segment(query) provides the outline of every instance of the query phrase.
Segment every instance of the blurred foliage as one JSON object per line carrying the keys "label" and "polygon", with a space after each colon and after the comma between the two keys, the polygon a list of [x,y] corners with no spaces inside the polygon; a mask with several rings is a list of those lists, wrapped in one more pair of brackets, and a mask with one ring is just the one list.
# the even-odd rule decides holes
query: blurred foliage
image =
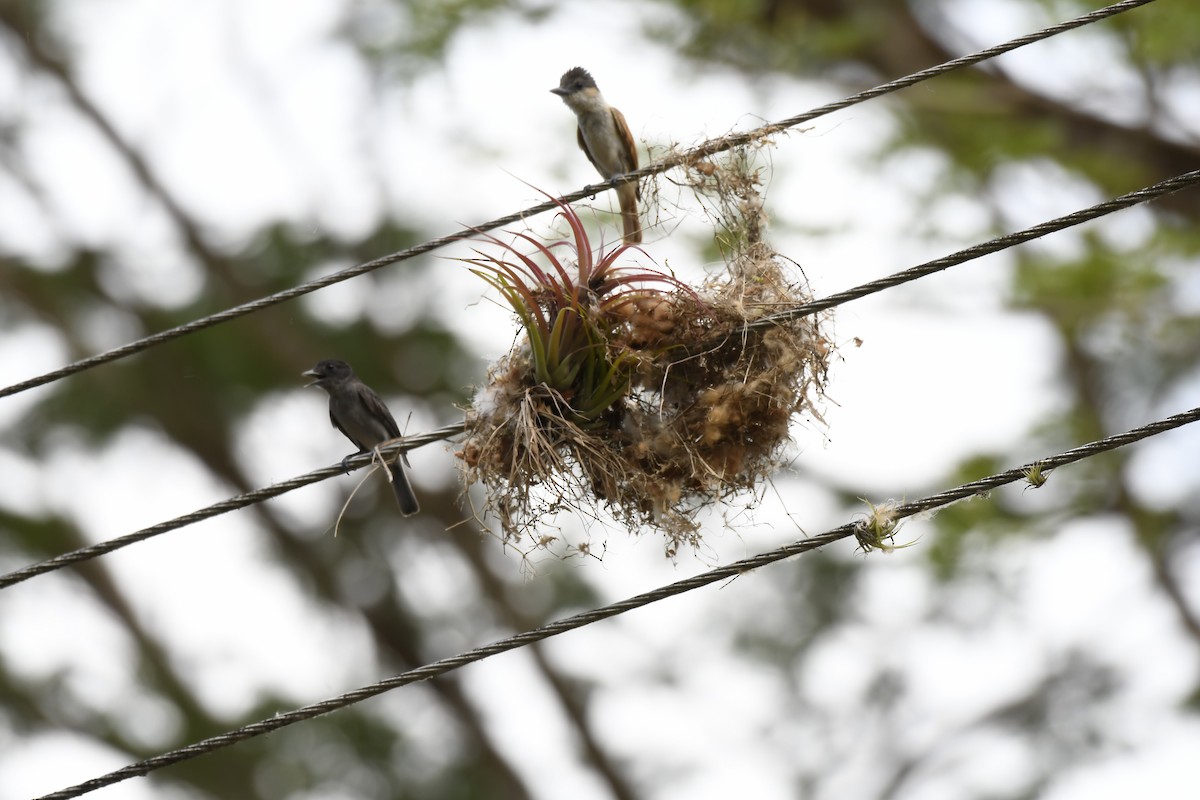
{"label": "blurred foliage", "polygon": [[879,28],[886,23],[886,15],[875,11],[870,4],[845,4],[848,13],[841,19],[823,19],[820,10],[800,3],[772,2],[739,2],[728,0],[680,0],[676,3],[692,23],[683,29],[672,27],[651,28],[651,33],[678,45],[681,53],[702,63],[723,63],[750,72],[773,71],[803,75],[813,73],[835,61],[853,57],[884,31]]}
{"label": "blurred foliage", "polygon": [[543,0],[405,0],[355,0],[356,7],[344,29],[347,37],[360,53],[371,61],[385,80],[409,80],[443,59],[453,40],[467,28],[485,28],[504,13],[515,15],[534,23],[551,12],[553,4]]}
{"label": "blurred foliage", "polygon": [[[37,458],[69,435],[97,447],[134,425],[150,425],[238,492],[252,489],[233,433],[266,394],[299,386],[299,372],[329,354],[348,359],[368,383],[444,407],[463,398],[462,377],[478,367],[445,321],[420,313],[400,330],[383,330],[365,318],[339,326],[318,320],[293,301],[63,381],[3,434],[4,447]],[[1158,409],[1200,375],[1200,317],[1181,299],[1200,250],[1195,191],[1164,199],[1145,211],[1151,230],[1137,247],[1115,245],[1102,226],[1082,233],[1073,252],[1034,246],[1019,251],[1010,294],[1014,307],[1039,315],[1058,336],[1057,349],[1028,357],[1059,360],[1062,410],[1046,418],[1019,450],[978,455],[944,476],[947,485],[988,473],[1029,456],[1111,433]],[[1090,104],[1048,95],[997,67],[958,73],[890,98],[901,125],[880,153],[934,148],[950,162],[953,182],[995,206],[1006,170],[1018,165],[1083,182],[1105,196],[1195,168],[1200,148],[1177,132],[1185,115],[1176,87],[1197,79],[1200,3],[1158,2],[1092,30],[1138,82],[1123,103],[1146,110],[1137,124],[1113,122]],[[530,587],[493,553],[497,545],[455,525],[464,517],[450,489],[421,501],[432,524],[451,531],[437,542],[397,543],[392,520],[369,521],[359,543],[312,536],[265,507],[252,512],[277,558],[312,600],[365,628],[384,670],[411,668],[429,660],[430,640],[452,628],[474,637],[527,628],[601,601],[589,583],[563,569]],[[281,289],[319,273],[402,249],[427,235],[388,219],[355,242],[270,224],[233,253],[212,242],[141,161],[137,146],[100,131],[141,183],[146,202],[166,207],[204,281],[194,297],[180,306],[159,306],[122,291],[122,254],[63,240],[61,264],[34,263],[0,245],[0,331],[35,320],[57,330],[71,360],[95,353],[98,329],[127,338],[156,332]],[[438,680],[417,695],[447,730],[437,753],[423,754],[407,721],[366,704],[166,770],[160,780],[198,797],[530,797],[533,793],[471,698],[452,680]],[[683,23],[649,31],[700,65],[823,81],[847,92],[915,71],[963,53],[942,13],[953,3],[833,0],[675,0]],[[1130,486],[1130,454],[1122,450],[1077,469],[1072,480],[1053,474],[1047,488],[954,505],[931,518],[918,548],[948,610],[970,586],[1001,586],[988,598],[998,606],[1003,584],[987,557],[1009,542],[1052,534],[1064,520],[1088,511],[1112,515],[1131,531],[1179,625],[1200,646],[1200,625],[1175,577],[1176,564],[1195,549],[1200,516],[1196,503],[1150,508]],[[738,655],[776,673],[794,691],[779,704],[813,741],[861,743],[862,719],[898,726],[908,684],[881,655],[862,701],[847,700],[844,718],[817,709],[801,688],[811,652],[871,613],[859,604],[863,559],[818,552],[755,577],[770,593],[758,613],[726,609]],[[138,684],[178,715],[169,740],[148,747],[126,733],[120,709],[102,713],[81,700],[62,675],[36,679],[14,673],[8,655],[0,652],[0,723],[21,735],[74,730],[133,761],[269,715],[296,698],[263,696],[232,719],[208,711],[178,659],[141,621],[100,561],[72,573],[71,583],[119,623],[135,647]],[[1086,653],[1050,659],[1041,681],[963,729],[997,729],[1022,738],[1036,755],[1025,789],[1030,797],[1057,772],[1121,742],[1100,723],[1121,680]],[[486,26],[510,13],[533,22],[554,11],[551,3],[492,0],[356,0],[345,5],[344,38],[375,66],[379,82],[402,82],[438,63],[464,28]],[[21,81],[55,88],[48,95],[102,128],[83,108],[69,42],[55,26],[68,2],[0,1],[0,62]],[[581,759],[613,798],[636,798],[647,771],[617,762],[589,714],[593,685],[568,676],[538,653],[535,668],[580,744]],[[452,620],[408,607],[393,569],[407,547],[420,547],[424,558],[455,563],[472,582],[473,610]],[[75,523],[51,513],[0,511],[0,556],[13,567],[87,544]],[[0,109],[0,172],[16,186],[30,187],[20,168],[28,134],[20,112]],[[892,796],[917,777],[921,753],[903,758],[886,748],[878,762],[893,769]],[[1024,0],[1058,20],[1103,3]],[[816,795],[826,764],[796,763],[795,784]],[[435,280],[421,264],[398,265],[416,286]],[[857,487],[827,487],[848,507],[859,506]],[[429,367],[417,380],[402,367],[415,358]],[[1200,710],[1200,685],[1185,699],[1188,713]]]}

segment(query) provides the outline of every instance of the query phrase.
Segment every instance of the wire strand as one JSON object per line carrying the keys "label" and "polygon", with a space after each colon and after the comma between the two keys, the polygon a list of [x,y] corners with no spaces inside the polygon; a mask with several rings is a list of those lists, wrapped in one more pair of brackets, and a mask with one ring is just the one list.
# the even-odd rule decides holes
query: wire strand
{"label": "wire strand", "polygon": [[1106,215],[1138,204],[1147,202],[1200,183],[1200,169],[1167,179],[1095,205],[973,246],[877,280],[780,312],[762,317],[746,325],[747,329],[761,328],[811,315],[947,269],[964,263]]}
{"label": "wire strand", "polygon": [[[1080,223],[1141,203],[1146,202],[1200,182],[1200,170],[1178,176],[1079,211],[1006,235],[839,293],[746,323],[743,330],[757,329],[813,314],[928,275]],[[343,474],[339,468],[328,467],[276,484],[236,496],[183,516],[119,537],[65,553],[0,576],[0,591],[33,577],[86,561],[173,530],[270,499],[295,489]],[[401,442],[380,449],[385,455],[408,450],[460,434],[465,429],[462,422],[429,433],[407,437]],[[368,454],[352,459],[347,464],[356,469],[371,464]]]}
{"label": "wire strand", "polygon": [[[34,577],[99,557],[128,546],[226,513],[260,503],[304,486],[345,474],[340,464],[304,474],[279,483],[235,496],[185,515],[171,519],[129,534],[74,550],[0,576],[0,591]],[[401,441],[378,448],[381,455],[386,457],[437,441],[442,441],[463,432],[463,423],[457,423],[428,433],[406,437]],[[373,464],[374,453],[370,452],[347,459],[346,465],[351,471]]]}
{"label": "wire strand", "polygon": [[[396,688],[435,678],[470,664],[541,641],[710,584],[737,576],[855,535],[862,531],[863,522],[849,522],[819,535],[807,538],[620,601],[566,618],[491,643],[451,657],[444,658],[341,695],[285,712],[144,760],[65,789],[43,796],[37,800],[65,800],[239,743],[315,717],[336,711]],[[894,519],[899,520],[962,500],[1026,478],[1033,468],[1041,469],[1042,473],[1200,420],[1200,406],[1191,410],[1047,457],[916,501],[898,504],[891,511]]]}
{"label": "wire strand", "polygon": [[[591,185],[560,197],[561,202],[567,203],[597,194],[613,185],[638,180],[751,142],[817,118],[914,85],[928,79],[970,66],[1067,31],[1096,22],[1154,1],[1150,0],[1124,0],[1075,18],[917,72],[794,116],[745,132],[712,139],[694,148],[614,179],[607,184]],[[523,210],[384,256],[131,342],[40,375],[0,389],[0,399],[53,382],[92,368],[124,358],[184,336],[224,323],[372,271],[416,257],[447,245],[556,208],[555,201],[547,201]]]}

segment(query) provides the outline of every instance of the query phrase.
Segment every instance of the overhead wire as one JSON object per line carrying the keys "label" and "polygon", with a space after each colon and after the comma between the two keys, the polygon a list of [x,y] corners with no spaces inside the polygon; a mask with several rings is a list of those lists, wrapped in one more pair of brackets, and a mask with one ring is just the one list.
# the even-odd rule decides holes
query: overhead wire
{"label": "overhead wire", "polygon": [[[608,605],[586,611],[399,674],[331,698],[282,713],[152,757],[41,797],[36,800],[65,800],[173,765],[353,705],[388,691],[422,681],[429,680],[487,658],[527,646],[720,581],[730,579],[777,562],[847,538],[861,536],[866,524],[862,520],[849,522],[825,532],[755,555]],[[954,503],[1030,477],[1035,471],[1044,479],[1052,470],[1200,420],[1200,406],[1087,444],[914,501],[895,504],[888,509],[888,519],[898,521]]]}
{"label": "overhead wire", "polygon": [[[136,763],[94,779],[45,796],[40,800],[65,800],[346,707],[395,688],[434,678],[475,662],[589,625],[673,596],[721,581],[861,533],[862,522],[851,522],[815,536],[598,608],[426,665],[324,701],[286,712]],[[152,335],[0,390],[0,397],[12,395],[142,351],[146,349],[433,250],[556,207],[551,201],[424,243]],[[1200,170],[1180,175],[1102,203],[996,239],[761,320],[753,324],[770,324],[827,309],[1142,202],[1146,202],[1200,182]],[[722,137],[617,179],[617,183],[640,179],[750,142],[761,137],[987,59],[1062,32],[1144,5],[1154,0],[1126,0],[1080,17],[902,78],[790,118],[743,133]],[[916,501],[897,504],[889,510],[897,521],[1025,478],[1034,466],[1044,472],[1199,420],[1200,407],[1035,462]],[[287,491],[341,474],[341,468],[329,467],[229,499],[184,516],[0,576],[0,589],[45,573],[103,555],[136,542],[281,495]],[[407,439],[383,450],[402,451],[461,433],[461,423]],[[560,198],[567,203],[608,188],[608,184],[587,187]],[[355,469],[371,462],[367,454],[349,462]]]}
{"label": "overhead wire", "polygon": [[1181,174],[1080,210],[1038,224],[1017,232],[1009,233],[922,264],[817,300],[801,304],[786,310],[765,316],[747,324],[746,328],[761,328],[800,318],[913,281],[984,256],[1102,217],[1113,212],[1156,199],[1200,183],[1200,169]]}
{"label": "overhead wire", "polygon": [[[695,147],[614,179],[609,184],[591,185],[560,197],[559,201],[567,203],[593,195],[614,185],[639,180],[769,136],[817,118],[914,85],[928,79],[971,66],[1019,48],[1147,4],[1155,0],[1123,0],[1109,6],[908,75],[797,115],[744,132],[711,139]],[[415,257],[494,229],[557,208],[556,201],[550,200],[531,207],[350,267],[290,288],[142,338],[0,389],[1,398],[54,382],[86,370],[142,352],[150,348],[241,317],[335,284]]]}
{"label": "overhead wire", "polygon": [[[13,571],[0,576],[0,591],[34,577],[81,563],[146,540],[227,513],[260,503],[299,488],[345,474],[341,464],[309,472],[275,484],[237,495],[189,513],[125,535],[86,546]],[[427,433],[408,436],[397,442],[377,448],[381,457],[388,458],[436,441],[441,441],[463,432],[463,423],[457,423]],[[346,466],[350,471],[371,465],[376,459],[374,451],[347,459]]]}
{"label": "overhead wire", "polygon": [[[1144,188],[1066,215],[1008,234],[845,291],[746,323],[745,329],[759,328],[816,313],[878,292],[1029,241],[1165,195],[1200,182],[1200,170],[1168,179]],[[0,576],[0,591],[36,576],[80,563],[191,524],[268,500],[292,490],[343,474],[341,468],[329,467],[301,475],[282,482],[238,495],[182,516],[112,539],[97,543],[44,560]],[[463,423],[456,423],[431,432],[406,437],[400,442],[380,448],[381,454],[387,456],[455,436],[463,432]],[[368,454],[349,459],[348,466],[356,469],[370,464],[373,458]]]}

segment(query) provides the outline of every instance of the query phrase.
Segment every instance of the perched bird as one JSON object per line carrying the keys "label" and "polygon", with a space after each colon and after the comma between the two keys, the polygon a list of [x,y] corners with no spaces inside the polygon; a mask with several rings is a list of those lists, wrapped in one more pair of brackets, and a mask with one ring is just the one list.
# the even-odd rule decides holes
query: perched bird
{"label": "perched bird", "polygon": [[[577,143],[592,164],[606,180],[638,169],[638,156],[633,137],[623,114],[604,100],[592,76],[583,67],[574,67],[562,75],[559,86],[549,91],[561,97],[577,118]],[[622,216],[625,242],[632,244],[641,242],[642,237],[637,202],[640,198],[640,188],[636,182],[627,182],[616,187]]]}
{"label": "perched bird", "polygon": [[[378,395],[361,381],[345,361],[333,359],[321,361],[301,375],[316,379],[307,386],[319,386],[329,394],[329,413],[332,424],[358,448],[359,452],[342,460],[343,469],[351,457],[369,452],[381,443],[400,437],[399,429],[392,415]],[[400,458],[387,465],[391,476],[391,484],[401,512],[405,517],[419,512],[419,505]]]}

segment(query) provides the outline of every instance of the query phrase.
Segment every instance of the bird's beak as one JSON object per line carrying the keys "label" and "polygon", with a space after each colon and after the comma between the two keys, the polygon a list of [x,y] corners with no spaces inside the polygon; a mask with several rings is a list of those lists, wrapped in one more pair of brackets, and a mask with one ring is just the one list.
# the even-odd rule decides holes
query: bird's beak
{"label": "bird's beak", "polygon": [[564,97],[570,93],[570,91],[560,86],[560,87],[551,88],[550,92],[560,96],[560,97]]}
{"label": "bird's beak", "polygon": [[315,379],[315,380],[305,385],[305,388],[307,388],[317,384],[321,380],[315,370],[311,369],[300,374],[304,377],[310,377]]}

